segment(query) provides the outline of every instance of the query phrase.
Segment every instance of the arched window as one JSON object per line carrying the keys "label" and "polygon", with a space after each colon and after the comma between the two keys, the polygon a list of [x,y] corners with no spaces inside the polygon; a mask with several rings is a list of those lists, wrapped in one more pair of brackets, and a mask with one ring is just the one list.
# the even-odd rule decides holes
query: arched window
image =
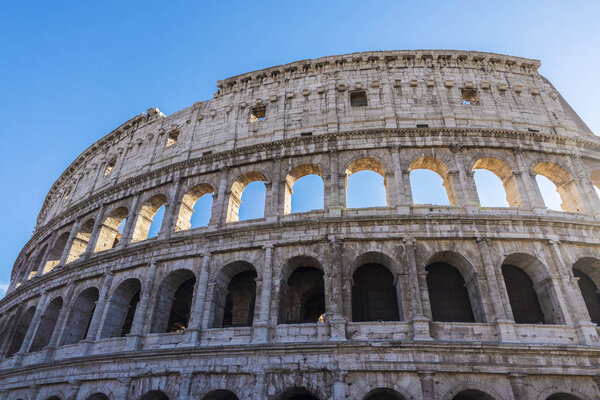
{"label": "arched window", "polygon": [[140,297],[141,285],[139,280],[133,278],[126,280],[120,284],[114,292],[107,306],[107,311],[106,316],[100,337],[102,338],[115,337],[123,337],[130,333],[134,316]]}
{"label": "arched window", "polygon": [[239,261],[226,265],[219,273],[215,282],[214,304],[213,327],[223,328],[228,327],[252,326],[253,321],[256,297],[256,270],[250,263]]}
{"label": "arched window", "polygon": [[516,323],[534,324],[543,323],[545,319],[532,281],[526,272],[517,266],[504,264],[502,267],[502,271],[514,319]]}
{"label": "arched window", "polygon": [[14,332],[12,336],[11,341],[6,354],[7,357],[10,357],[19,351],[23,343],[25,337],[29,328],[33,317],[37,308],[31,306],[21,317],[18,321]]}
{"label": "arched window", "polygon": [[481,206],[486,207],[519,207],[523,205],[516,178],[511,168],[503,161],[497,158],[491,157],[477,159],[473,166],[474,174],[474,179],[476,184]]}
{"label": "arched window", "polygon": [[371,391],[363,400],[406,400],[401,394],[394,390],[386,388],[381,388]]}
{"label": "arched window", "polygon": [[383,265],[375,263],[369,263],[361,266],[354,272],[353,276],[352,299],[352,320],[356,322],[359,321],[400,321],[400,316],[398,302],[398,297],[395,285],[395,279],[391,272]]}
{"label": "arched window", "polygon": [[[562,203],[560,204],[560,208],[565,211],[574,212],[587,212],[581,198],[575,182],[571,175],[562,167],[555,163],[551,162],[539,162],[534,168],[534,173],[543,176],[552,182],[556,187],[556,191],[560,196]],[[547,203],[546,206],[551,209],[552,205]],[[545,203],[548,198],[544,198]],[[540,189],[543,193],[542,186]]]}
{"label": "arched window", "polygon": [[310,257],[296,257],[287,263],[295,267],[287,279],[282,281],[280,289],[280,297],[281,301],[280,310],[279,323],[289,324],[294,323],[315,323],[319,321],[324,322],[325,302],[323,272],[317,267],[318,263]]}
{"label": "arched window", "polygon": [[141,397],[140,400],[169,400],[168,396],[164,393],[161,391],[150,391]]}
{"label": "arched window", "polygon": [[87,398],[89,399],[86,400],[109,400],[108,396],[102,393],[97,393]]}
{"label": "arched window", "polygon": [[69,237],[69,232],[65,232],[59,236],[56,240],[50,252],[46,263],[43,270],[44,274],[49,272],[53,270],[59,263]]}
{"label": "arched window", "polygon": [[[266,190],[264,184],[267,180],[263,174],[259,172],[253,171],[241,175],[232,183],[226,222],[233,222],[243,220],[261,218],[264,216]],[[243,210],[240,208],[244,200],[246,203]],[[247,192],[243,199],[242,197],[244,192]]]}
{"label": "arched window", "polygon": [[591,278],[585,273],[577,269],[573,269],[574,276],[578,278],[578,284],[592,322],[600,325],[600,294],[597,286]]}
{"label": "arched window", "polygon": [[94,252],[98,252],[114,248],[118,245],[122,237],[123,230],[128,214],[127,208],[123,207],[119,207],[111,212],[102,225],[97,241],[95,245]]}
{"label": "arched window", "polygon": [[88,219],[81,227],[75,237],[71,246],[67,260],[67,263],[77,260],[86,250],[91,236],[94,225],[94,219]]}
{"label": "arched window", "polygon": [[196,280],[194,274],[188,270],[182,269],[170,273],[162,282],[160,286],[153,320],[154,320],[152,333],[172,332],[180,332],[185,330],[188,325],[191,312],[191,308]]}
{"label": "arched window", "polygon": [[56,324],[63,305],[63,298],[57,297],[50,302],[41,318],[39,327],[33,340],[30,350],[32,352],[39,351],[48,345],[56,327]]}
{"label": "arched window", "polygon": [[280,400],[319,400],[319,398],[315,396],[308,390],[302,387],[295,387],[290,389],[286,390],[280,398]]}
{"label": "arched window", "polygon": [[[458,205],[457,197],[454,188],[452,177],[446,164],[437,158],[424,156],[413,161],[409,167],[411,188],[414,204],[428,204],[445,205],[449,204],[454,206]],[[430,170],[426,173],[417,170]]]}
{"label": "arched window", "polygon": [[593,184],[595,191],[599,198],[600,198],[600,169],[598,169],[591,172],[590,178]]}
{"label": "arched window", "polygon": [[578,397],[574,395],[566,393],[555,393],[547,398],[546,400],[583,400]]}
{"label": "arched window", "polygon": [[385,166],[380,161],[373,158],[363,158],[353,161],[346,169],[346,203],[348,208],[384,207],[388,205],[387,178]]}
{"label": "arched window", "polygon": [[443,262],[436,262],[426,266],[427,274],[427,283],[433,321],[452,322],[475,322],[475,319],[468,292],[465,286],[465,280],[459,271],[453,266]]}
{"label": "arched window", "polygon": [[[317,165],[309,164],[305,164],[294,168],[290,171],[286,178],[284,202],[284,214],[309,211],[324,208],[324,186],[321,169]],[[295,194],[294,189],[297,189]]]}
{"label": "arched window", "polygon": [[478,390],[466,390],[461,392],[452,398],[452,400],[494,400],[494,398],[483,392]]}
{"label": "arched window", "polygon": [[[31,266],[30,265],[30,270],[31,270],[28,277],[27,278],[28,280],[35,276],[38,270],[42,267],[41,264],[43,261],[43,259],[48,247],[48,242],[41,247],[41,248],[36,254]],[[42,270],[43,272],[43,267]]]}
{"label": "arched window", "polygon": [[239,400],[239,398],[233,393],[227,390],[217,390],[211,392],[205,396],[204,396],[202,400]]}
{"label": "arched window", "polygon": [[61,345],[67,345],[76,343],[86,338],[88,331],[95,309],[96,303],[98,299],[99,293],[97,288],[91,287],[80,293],[74,302],[62,337]]}
{"label": "arched window", "polygon": [[176,231],[180,231],[208,225],[211,215],[214,191],[211,185],[207,184],[199,184],[191,188],[184,196],[183,195],[175,229]]}
{"label": "arched window", "polygon": [[147,200],[141,208],[138,214],[131,241],[134,242],[145,240],[152,236],[156,236],[160,230],[167,202],[166,196],[162,195],[156,195]]}

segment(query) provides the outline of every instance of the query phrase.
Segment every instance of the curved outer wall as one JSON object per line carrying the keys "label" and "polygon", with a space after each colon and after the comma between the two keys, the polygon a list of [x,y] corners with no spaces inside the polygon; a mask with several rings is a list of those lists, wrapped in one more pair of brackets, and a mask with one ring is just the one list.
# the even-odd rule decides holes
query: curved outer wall
{"label": "curved outer wall", "polygon": [[[88,399],[101,392],[111,399],[139,399],[147,392],[163,391],[169,399],[209,399],[227,389],[241,399],[290,399],[289,394],[309,392],[318,399],[366,399],[375,388],[394,389],[400,398],[449,400],[461,392],[479,399],[546,399],[559,392],[581,399],[600,398],[600,346],[597,325],[591,321],[574,268],[600,286],[599,201],[593,187],[600,182],[600,143],[548,81],[538,74],[539,61],[487,53],[433,50],[373,52],[306,60],[221,80],[214,98],[165,117],[157,108],[133,118],[87,149],[56,181],[43,204],[34,233],[15,261],[9,291],[0,304],[0,397],[10,399]],[[363,264],[382,264],[393,277],[398,303],[398,321],[357,321],[353,313],[353,275]],[[322,270],[325,314],[317,323],[283,323],[281,309],[288,278],[297,265]],[[434,317],[427,273],[434,262],[454,266],[464,281],[474,322],[443,322]],[[516,323],[503,271],[506,264],[518,267],[528,275],[540,301],[545,323]],[[254,274],[256,300],[251,313],[252,326],[220,327],[229,281],[244,270]],[[352,209],[346,208],[346,178],[366,168],[384,176],[388,204],[384,207]],[[451,206],[413,205],[409,171],[420,168],[432,169],[443,177]],[[290,215],[287,206],[293,181],[308,173],[322,175],[325,190],[324,209]],[[489,169],[503,180],[511,208],[481,208],[473,178],[473,168]],[[267,182],[264,218],[236,222],[241,190],[254,179]],[[160,332],[179,284],[191,278],[190,319],[181,332]],[[214,198],[209,226],[190,229],[186,217],[193,209],[189,199],[211,191]],[[546,210],[534,175],[545,175],[556,183],[565,212]],[[132,304],[118,296],[138,290],[139,301],[127,336],[110,335],[124,323],[114,316]],[[153,209],[166,202],[164,221],[157,238],[145,239],[144,223],[152,220]],[[365,94],[367,106],[351,106],[351,96]],[[127,216],[121,237],[110,224]],[[111,245],[103,250],[97,246],[109,237]],[[465,95],[476,94],[469,105],[462,102]],[[112,249],[114,234],[121,238]],[[79,334],[72,328],[84,324]]]}

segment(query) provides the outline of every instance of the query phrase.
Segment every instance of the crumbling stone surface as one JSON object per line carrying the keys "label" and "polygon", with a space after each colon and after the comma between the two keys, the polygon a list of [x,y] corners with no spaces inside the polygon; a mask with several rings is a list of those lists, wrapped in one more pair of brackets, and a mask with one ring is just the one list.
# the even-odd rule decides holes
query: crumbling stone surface
{"label": "crumbling stone surface", "polygon": [[[579,279],[600,287],[600,201],[593,188],[600,180],[600,143],[547,80],[538,74],[539,61],[477,52],[425,50],[357,53],[295,62],[222,80],[213,98],[165,117],[157,108],[132,118],[83,152],[53,185],[41,209],[34,234],[16,259],[7,296],[0,302],[0,398],[12,400],[191,399],[371,399],[583,399],[600,399],[600,341],[593,308],[600,299],[580,290]],[[382,175],[388,198],[385,206],[350,210],[346,205],[347,177],[365,169]],[[413,205],[409,175],[414,169],[430,169],[441,175],[451,205]],[[293,183],[310,173],[323,177],[325,209],[291,214]],[[510,208],[481,208],[472,173],[478,167],[494,172],[502,182]],[[238,221],[242,190],[253,181],[266,182],[264,218]],[[431,306],[457,298],[441,284],[445,278],[462,299],[474,322],[436,321]],[[534,178],[537,173],[556,183],[564,212],[547,210]],[[190,218],[199,197],[213,193],[212,215],[207,227],[191,228]],[[516,266],[529,279],[518,282],[523,293],[509,292],[502,272]],[[522,323],[516,319],[532,311],[518,300],[539,301],[540,323]],[[147,238],[156,211],[165,205],[165,215],[158,237]],[[362,315],[386,315],[385,321],[357,321],[352,312],[358,306]],[[441,271],[459,271],[439,276],[435,286],[428,272],[433,264]],[[377,265],[378,274],[355,274],[362,266]],[[362,303],[353,302],[353,289],[360,282]],[[445,307],[444,319],[452,319],[453,307]],[[428,289],[437,289],[434,302]]]}

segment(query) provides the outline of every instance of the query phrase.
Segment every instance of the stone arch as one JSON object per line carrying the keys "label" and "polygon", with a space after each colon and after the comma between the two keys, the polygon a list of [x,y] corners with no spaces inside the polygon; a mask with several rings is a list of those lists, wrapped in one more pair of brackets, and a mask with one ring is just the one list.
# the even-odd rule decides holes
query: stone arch
{"label": "stone arch", "polygon": [[190,188],[184,195],[181,201],[181,204],[175,228],[175,231],[181,231],[191,229],[192,226],[191,219],[194,212],[194,206],[199,199],[205,195],[212,194],[214,195],[214,189],[212,185],[207,183],[200,183]]}
{"label": "stone arch", "polygon": [[87,396],[87,400],[109,400],[109,398],[106,394],[98,392],[88,397]]}
{"label": "stone arch", "polygon": [[540,162],[534,166],[533,172],[547,178],[555,184],[562,201],[561,208],[562,210],[572,212],[585,213],[586,209],[574,179],[568,171],[556,163],[552,162]]}
{"label": "stone arch", "polygon": [[472,167],[472,170],[481,169],[485,169],[495,174],[502,182],[505,191],[506,199],[510,207],[519,207],[523,206],[523,201],[516,178],[510,166],[504,161],[496,157],[482,157],[475,161]]}
{"label": "stone arch", "polygon": [[44,274],[49,272],[53,270],[60,262],[61,257],[64,250],[66,246],[69,236],[69,232],[64,232],[58,236],[51,249],[48,255],[47,260],[44,266],[42,273]]}
{"label": "stone arch", "polygon": [[323,181],[323,174],[322,170],[318,165],[314,164],[302,164],[291,169],[288,173],[285,179],[284,207],[284,214],[288,214],[291,213],[291,207],[293,191],[293,187],[296,181],[308,175],[318,175]]}
{"label": "stone arch", "polygon": [[418,169],[425,169],[430,170],[438,174],[442,179],[450,205],[455,206],[459,205],[451,173],[447,165],[439,158],[427,156],[421,156],[412,161],[409,167],[409,171],[411,172]]}
{"label": "stone arch", "polygon": [[569,393],[562,392],[558,392],[551,395],[546,398],[546,400],[583,400],[583,399],[577,396],[573,395]]}
{"label": "stone arch", "polygon": [[272,398],[279,400],[321,400],[316,394],[304,387],[296,386],[285,390],[278,396]]}
{"label": "stone arch", "polygon": [[363,400],[407,400],[407,398],[400,393],[395,390],[388,388],[378,388],[372,390],[363,397]]}
{"label": "stone arch", "polygon": [[441,399],[448,400],[501,400],[505,399],[498,392],[493,390],[490,386],[480,383],[473,379],[472,381],[466,382],[461,382],[456,385],[445,394]]}
{"label": "stone arch", "polygon": [[452,400],[496,400],[491,396],[484,392],[479,390],[469,389],[463,391],[452,397]]}
{"label": "stone arch", "polygon": [[113,292],[106,307],[106,313],[102,329],[99,338],[122,337],[130,333],[134,317],[140,297],[141,289],[141,284],[139,280],[135,278],[129,278],[120,283]]}
{"label": "stone arch", "polygon": [[202,400],[239,400],[238,396],[236,395],[232,392],[228,390],[222,389],[218,389],[220,390],[214,390],[210,392],[203,397],[202,396]]}
{"label": "stone arch", "polygon": [[56,297],[47,306],[41,318],[39,326],[31,345],[30,352],[39,351],[48,345],[56,327],[57,321],[63,306],[63,301],[62,297]]}
{"label": "stone arch", "polygon": [[153,390],[146,393],[138,399],[141,400],[170,400],[169,398],[164,392],[156,390]]}
{"label": "stone arch", "polygon": [[600,324],[600,295],[598,285],[600,282],[600,260],[593,257],[582,257],[574,263],[572,268],[574,277],[578,279],[578,285],[592,323]]}
{"label": "stone arch", "polygon": [[154,307],[152,333],[177,332],[185,330],[189,322],[196,280],[195,274],[188,269],[180,269],[170,273],[162,280],[157,292],[157,296]]}
{"label": "stone arch", "polygon": [[523,253],[515,253],[506,257],[502,265],[503,277],[514,318],[517,323],[534,323],[563,324],[565,321],[558,298],[558,293],[553,284],[553,280],[546,266],[538,259],[531,255]]}
{"label": "stone arch", "polygon": [[278,323],[282,324],[299,323],[309,323],[324,322],[325,304],[325,288],[323,268],[316,258],[308,256],[297,256],[288,260],[282,270],[279,294],[279,319]]}
{"label": "stone arch", "polygon": [[[267,182],[267,179],[262,172],[255,171],[251,171],[242,174],[237,177],[232,184],[230,190],[228,208],[226,218],[226,222],[234,222],[239,221],[239,213],[242,194],[247,185],[253,182],[258,181]],[[266,200],[265,205],[266,207]]]}
{"label": "stone arch", "polygon": [[95,287],[89,287],[79,293],[72,304],[67,324],[65,325],[65,329],[62,335],[61,346],[76,343],[86,338],[90,323],[94,313],[99,295],[99,290]]}
{"label": "stone arch", "polygon": [[29,274],[30,275],[25,278],[28,280],[32,278],[33,276],[37,274],[38,270],[43,269],[41,265],[43,260],[49,244],[47,242],[42,245],[41,249],[34,255],[32,253],[33,260],[31,261],[31,265],[27,268],[30,270]]}
{"label": "stone arch", "polygon": [[98,252],[114,248],[120,243],[122,236],[118,229],[119,227],[128,217],[129,210],[125,207],[120,206],[114,209],[105,219],[102,225],[94,248],[94,252]]}
{"label": "stone arch", "polygon": [[600,190],[600,169],[595,169],[597,170],[593,170],[590,175],[590,179],[595,187]]}
{"label": "stone arch", "polygon": [[590,400],[597,398],[593,394],[587,395],[583,393],[578,390],[568,387],[571,385],[554,384],[553,386],[547,387],[538,394],[536,400]]}
{"label": "stone arch", "polygon": [[6,354],[6,357],[10,357],[16,353],[20,350],[28,330],[30,326],[37,307],[31,306],[22,314],[18,320],[10,341]]}
{"label": "stone arch", "polygon": [[[348,164],[345,169],[346,179],[345,187],[346,189],[346,194],[348,191],[348,181],[350,176],[358,172],[365,171],[372,171],[380,175],[384,180],[383,184],[385,189],[386,197],[386,206],[389,206],[390,202],[389,200],[390,192],[389,194],[387,175],[385,166],[381,160],[371,157],[360,157],[362,158],[355,159]],[[346,203],[347,205],[347,198]]]}
{"label": "stone arch", "polygon": [[429,300],[434,320],[445,322],[486,322],[486,317],[476,271],[472,264],[463,256],[453,251],[440,251],[431,256],[426,265]]}
{"label": "stone arch", "polygon": [[166,196],[162,194],[156,194],[144,202],[138,213],[131,239],[132,242],[142,241],[148,239],[149,232],[153,222],[153,218],[162,206],[168,206],[168,200]]}
{"label": "stone arch", "polygon": [[241,326],[251,326],[253,322],[256,299],[256,284],[257,272],[255,267],[251,263],[244,261],[235,261],[224,266],[218,273],[214,281],[214,286],[213,299],[211,306],[212,327],[215,328]]}
{"label": "stone arch", "polygon": [[89,218],[83,223],[74,238],[66,261],[68,263],[72,262],[76,260],[86,251],[93,229],[95,221],[93,218]]}
{"label": "stone arch", "polygon": [[351,269],[352,275],[352,321],[374,321],[378,320],[391,321],[399,321],[403,319],[401,302],[402,296],[400,284],[398,277],[398,268],[395,262],[388,256],[379,252],[371,251],[360,255],[353,261]]}

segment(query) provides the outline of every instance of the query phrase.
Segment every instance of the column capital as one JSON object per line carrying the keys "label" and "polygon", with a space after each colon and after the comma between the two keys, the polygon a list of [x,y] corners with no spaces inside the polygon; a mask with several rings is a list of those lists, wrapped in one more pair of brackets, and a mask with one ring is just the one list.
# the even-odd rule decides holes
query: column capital
{"label": "column capital", "polygon": [[475,240],[476,240],[477,243],[483,242],[488,243],[492,242],[491,241],[491,239],[489,237],[477,236]]}
{"label": "column capital", "polygon": [[416,238],[412,236],[406,236],[402,238],[402,240],[405,245],[414,246],[416,243]]}

